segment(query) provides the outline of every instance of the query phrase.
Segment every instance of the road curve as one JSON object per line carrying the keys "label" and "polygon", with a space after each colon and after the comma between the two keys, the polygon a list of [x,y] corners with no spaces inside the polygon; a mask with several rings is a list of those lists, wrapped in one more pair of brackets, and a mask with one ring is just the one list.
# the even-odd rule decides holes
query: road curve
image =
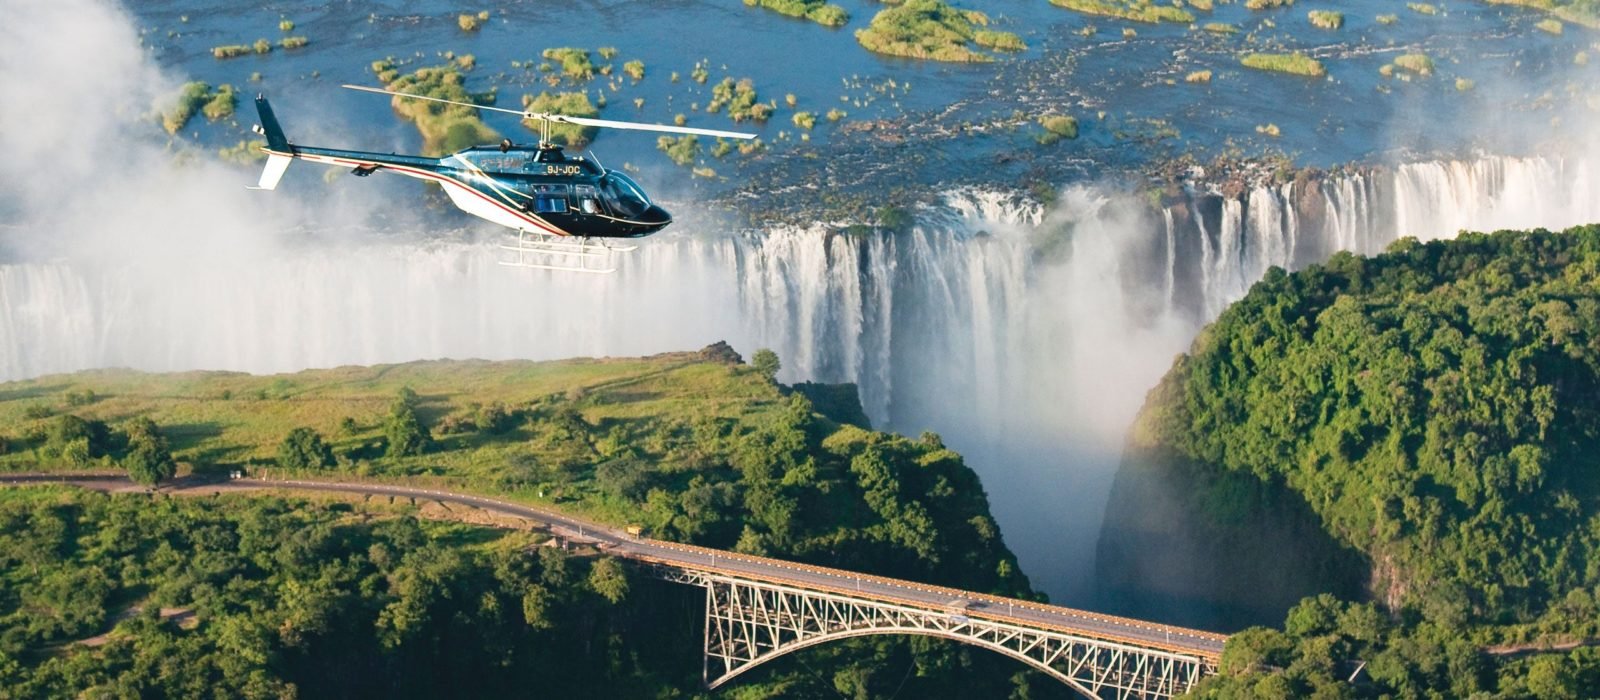
{"label": "road curve", "polygon": [[[853,572],[631,536],[623,531],[545,509],[474,495],[440,490],[371,483],[241,478],[227,481],[175,486],[174,491],[236,491],[268,488],[422,499],[465,505],[546,524],[567,537],[593,543],[609,553],[642,561],[940,611],[956,600],[968,601],[969,607],[961,614],[1200,658],[1212,664],[1218,663],[1226,635],[1068,608]],[[32,474],[0,476],[0,484],[70,483],[101,491],[135,488],[125,477],[111,474],[62,475]]]}

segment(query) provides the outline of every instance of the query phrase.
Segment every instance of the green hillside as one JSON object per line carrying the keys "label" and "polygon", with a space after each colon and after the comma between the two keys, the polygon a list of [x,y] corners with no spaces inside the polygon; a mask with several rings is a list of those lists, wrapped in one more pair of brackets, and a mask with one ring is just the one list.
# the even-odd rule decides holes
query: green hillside
{"label": "green hillside", "polygon": [[[1451,242],[1400,241],[1375,259],[1345,254],[1296,274],[1274,270],[1204,332],[1149,396],[1135,427],[1101,544],[1101,571],[1114,580],[1137,583],[1138,571],[1159,572],[1174,590],[1204,561],[1185,605],[1226,609],[1241,600],[1240,591],[1260,590],[1256,604],[1281,615],[1285,599],[1327,591],[1368,604],[1314,598],[1290,611],[1285,636],[1240,635],[1223,664],[1253,680],[1214,687],[1236,695],[1257,681],[1295,696],[1312,692],[1409,695],[1431,689],[1457,698],[1476,692],[1563,698],[1558,688],[1600,688],[1600,653],[1582,647],[1560,662],[1485,653],[1489,646],[1527,642],[1582,645],[1600,636],[1594,600],[1600,592],[1600,225],[1557,232],[1466,234]],[[1186,560],[1169,550],[1139,548],[1147,531],[1187,531]],[[1530,690],[1535,666],[1560,676],[1548,692]],[[1137,507],[1154,494],[1178,507],[1148,515]],[[1371,682],[1342,683],[1360,659]],[[1148,597],[1122,600],[1133,611],[1162,593],[1156,583]]]}
{"label": "green hillside", "polygon": [[[642,358],[542,362],[423,362],[377,367],[348,367],[266,377],[231,373],[148,374],[123,370],[87,372],[0,385],[0,469],[11,471],[114,469],[161,462],[169,452],[182,473],[247,472],[446,486],[579,513],[616,525],[640,524],[656,537],[1003,594],[1033,596],[988,511],[986,495],[975,474],[931,434],[917,441],[868,430],[853,387],[776,384],[770,356],[749,365],[720,343],[703,351]],[[400,590],[400,574],[362,554],[381,533],[353,528],[344,506],[263,506],[223,498],[216,506],[166,504],[157,516],[121,497],[63,495],[47,515],[9,494],[7,551],[24,551],[35,536],[53,538],[54,568],[6,566],[0,611],[10,623],[0,634],[0,667],[39,683],[58,644],[109,628],[117,611],[151,596],[160,605],[200,609],[195,636],[151,626],[181,647],[180,658],[199,664],[228,664],[225,634],[266,634],[283,606],[314,605],[333,627],[355,625],[367,631],[327,648],[371,648],[369,616],[382,623]],[[875,638],[819,647],[746,676],[740,697],[889,696],[901,687],[921,698],[1007,695],[1017,684],[1054,697],[1065,689],[996,655],[930,639]],[[571,664],[616,676],[621,697],[677,697],[698,687],[698,658],[647,645],[696,650],[699,596],[680,585],[652,593],[672,614],[639,604],[600,613],[590,593],[571,593],[585,655]],[[270,563],[293,555],[264,544],[243,563],[206,561],[212,541],[185,534],[103,548],[126,530],[124,510],[155,520],[139,530],[186,531],[185,522],[217,520],[218,541],[233,542],[257,529],[334,528],[352,560],[299,571]],[[425,585],[437,596],[456,585],[513,602],[527,590],[485,578],[497,553],[474,552],[506,535],[454,532],[443,542],[406,534],[403,544],[448,559],[453,572]],[[246,681],[270,696],[289,684],[312,696],[350,681],[331,670],[276,663],[279,655],[308,653],[286,640],[266,639],[263,653],[210,680],[245,693]],[[544,668],[541,631],[518,628],[520,611],[496,608],[448,615],[480,615],[528,657],[490,673],[474,662],[419,676],[419,686],[482,676],[466,695],[496,694],[512,669]],[[255,576],[268,591],[238,630],[225,629],[211,589],[172,588],[165,575],[146,571],[151,556],[163,567],[217,567],[211,586]],[[58,611],[79,605],[64,582],[94,576],[99,613],[41,628],[28,612],[49,601]],[[141,661],[110,655],[109,647],[69,651],[66,658],[101,670],[53,688],[84,689]],[[285,587],[302,576],[365,581],[356,601]],[[373,664],[408,666],[387,646]],[[500,647],[471,648],[470,657],[498,658]],[[596,619],[610,619],[610,633],[595,630]],[[448,634],[422,620],[425,635]]]}

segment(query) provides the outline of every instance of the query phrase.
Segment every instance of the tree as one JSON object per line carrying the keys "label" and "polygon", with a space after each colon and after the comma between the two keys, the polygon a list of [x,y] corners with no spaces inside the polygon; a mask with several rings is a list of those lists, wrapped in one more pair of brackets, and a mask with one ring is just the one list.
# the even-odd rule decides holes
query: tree
{"label": "tree", "polygon": [[298,427],[291,430],[279,446],[277,457],[278,464],[282,467],[290,469],[315,469],[331,467],[335,462],[331,449],[323,440],[320,434],[308,427]]}
{"label": "tree", "polygon": [[590,570],[588,581],[590,588],[613,604],[621,602],[627,595],[629,588],[629,583],[622,565],[616,558],[606,557],[595,562]]}
{"label": "tree", "polygon": [[132,420],[122,429],[127,438],[128,450],[121,462],[134,482],[147,486],[152,486],[175,475],[177,466],[166,440],[160,433],[154,422],[148,418],[141,417]]}
{"label": "tree", "polygon": [[782,368],[778,355],[771,349],[762,348],[756,351],[752,357],[752,365],[756,370],[770,381],[775,381],[777,372]]}
{"label": "tree", "polygon": [[425,452],[431,442],[431,436],[426,427],[419,418],[411,402],[403,397],[392,405],[390,414],[384,424],[384,433],[387,440],[387,456],[392,458],[419,455]]}

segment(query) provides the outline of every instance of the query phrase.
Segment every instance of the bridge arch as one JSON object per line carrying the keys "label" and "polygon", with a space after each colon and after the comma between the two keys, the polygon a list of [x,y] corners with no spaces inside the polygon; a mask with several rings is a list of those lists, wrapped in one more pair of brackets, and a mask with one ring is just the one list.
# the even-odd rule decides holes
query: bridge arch
{"label": "bridge arch", "polygon": [[744,673],[775,659],[806,648],[843,639],[879,635],[904,635],[925,636],[947,639],[993,651],[1023,663],[1055,678],[1087,698],[1101,697],[1077,681],[1055,668],[1016,650],[1005,647],[995,643],[945,631],[906,627],[874,627],[833,632],[785,643],[751,660],[741,663],[717,678],[708,679],[708,689],[716,689],[730,682]]}
{"label": "bridge arch", "polygon": [[873,635],[917,635],[948,639],[997,652],[1043,672],[1088,698],[1168,698],[1187,692],[1214,664],[1202,657],[1095,638],[965,611],[902,603],[679,569],[680,580],[703,586],[707,592],[703,680],[709,688],[716,689],[753,668],[798,650],[840,639]]}

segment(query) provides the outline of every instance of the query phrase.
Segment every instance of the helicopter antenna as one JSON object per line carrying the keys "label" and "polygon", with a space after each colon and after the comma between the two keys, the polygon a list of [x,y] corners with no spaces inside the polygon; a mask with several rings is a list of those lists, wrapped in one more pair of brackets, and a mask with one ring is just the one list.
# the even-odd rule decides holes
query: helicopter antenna
{"label": "helicopter antenna", "polygon": [[601,169],[604,173],[606,170],[596,154],[591,150],[586,151],[589,158],[591,158]]}
{"label": "helicopter antenna", "polygon": [[551,113],[536,112],[463,102],[363,86],[346,84],[341,87],[359,91],[468,107],[476,109],[514,114],[529,120],[539,120],[541,124],[541,147],[549,144],[551,124],[556,123],[569,123],[583,126],[712,136],[722,138],[753,139],[757,134],[690,127],[596,119]]}

